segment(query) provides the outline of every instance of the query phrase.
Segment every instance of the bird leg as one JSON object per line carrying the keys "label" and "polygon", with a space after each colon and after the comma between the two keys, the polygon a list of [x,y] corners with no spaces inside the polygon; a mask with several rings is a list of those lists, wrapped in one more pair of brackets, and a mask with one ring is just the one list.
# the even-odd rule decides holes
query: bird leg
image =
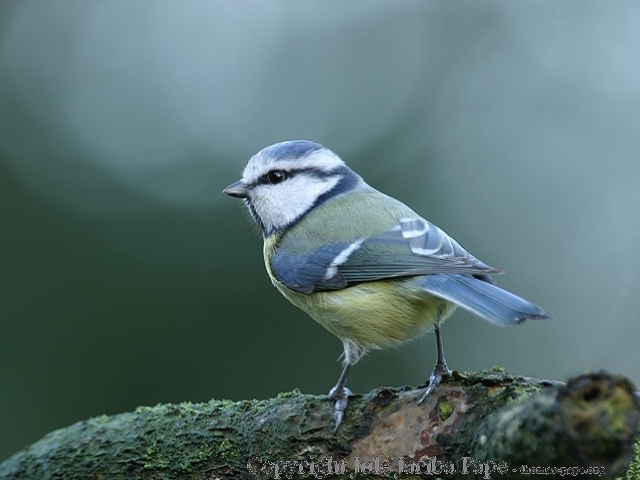
{"label": "bird leg", "polygon": [[349,372],[350,365],[346,363],[336,385],[329,391],[329,398],[335,401],[334,412],[335,426],[334,433],[336,433],[341,425],[348,402],[348,397],[354,394],[349,389],[345,387],[346,379]]}
{"label": "bird leg", "polygon": [[445,359],[443,345],[439,327],[436,323],[435,331],[437,346],[437,361],[430,378],[428,386],[418,403],[420,404],[424,402],[428,395],[434,391],[444,377],[448,377],[452,376],[452,372],[448,367]]}

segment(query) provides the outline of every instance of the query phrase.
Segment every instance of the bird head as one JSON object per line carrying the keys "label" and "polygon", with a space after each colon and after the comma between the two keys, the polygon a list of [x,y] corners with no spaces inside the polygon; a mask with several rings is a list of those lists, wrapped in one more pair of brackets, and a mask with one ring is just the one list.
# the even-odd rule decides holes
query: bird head
{"label": "bird head", "polygon": [[356,188],[363,183],[362,179],[345,164],[335,153],[319,144],[304,140],[277,143],[263,149],[251,158],[245,168],[241,179],[222,190],[226,194],[243,199],[255,221],[265,237],[290,228],[314,208],[330,199]]}

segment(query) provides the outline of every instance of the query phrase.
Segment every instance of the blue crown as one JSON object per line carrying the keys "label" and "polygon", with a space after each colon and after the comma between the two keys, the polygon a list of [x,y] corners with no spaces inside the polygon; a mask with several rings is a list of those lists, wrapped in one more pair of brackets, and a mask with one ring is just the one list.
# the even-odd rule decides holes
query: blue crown
{"label": "blue crown", "polygon": [[305,140],[297,140],[295,141],[287,141],[275,144],[265,148],[260,153],[260,155],[265,157],[274,159],[297,158],[305,156],[314,151],[321,150],[325,148],[317,143]]}

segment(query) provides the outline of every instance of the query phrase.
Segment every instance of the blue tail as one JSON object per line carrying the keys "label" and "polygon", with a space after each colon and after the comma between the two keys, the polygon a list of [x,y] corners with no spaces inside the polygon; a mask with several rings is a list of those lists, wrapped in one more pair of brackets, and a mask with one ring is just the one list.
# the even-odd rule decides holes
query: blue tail
{"label": "blue tail", "polygon": [[416,284],[423,289],[431,294],[454,303],[467,310],[496,325],[505,326],[519,324],[528,319],[552,319],[553,315],[530,302],[507,291],[502,289],[487,281],[464,275],[454,274],[439,274],[416,277]]}

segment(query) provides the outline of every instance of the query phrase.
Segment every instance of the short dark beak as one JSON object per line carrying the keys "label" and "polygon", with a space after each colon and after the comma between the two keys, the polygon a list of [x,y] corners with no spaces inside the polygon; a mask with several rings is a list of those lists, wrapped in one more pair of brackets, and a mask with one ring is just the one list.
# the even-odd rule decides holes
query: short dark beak
{"label": "short dark beak", "polygon": [[238,181],[226,187],[222,192],[228,195],[239,198],[248,198],[248,191],[245,185],[240,181]]}

